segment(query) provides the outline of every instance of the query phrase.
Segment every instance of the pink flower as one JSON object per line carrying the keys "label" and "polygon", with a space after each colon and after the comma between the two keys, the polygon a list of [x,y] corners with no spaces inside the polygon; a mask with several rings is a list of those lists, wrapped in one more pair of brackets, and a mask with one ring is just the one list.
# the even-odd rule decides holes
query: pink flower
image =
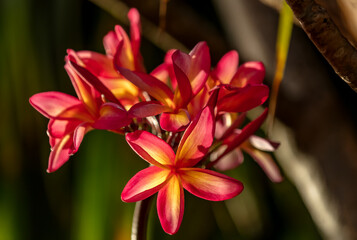
{"label": "pink flower", "polygon": [[137,131],[126,135],[126,140],[135,152],[146,161],[153,165],[137,173],[126,185],[122,193],[122,200],[126,202],[134,202],[142,200],[158,192],[157,205],[157,209],[159,218],[164,231],[169,234],[173,234],[177,232],[180,226],[183,216],[184,210],[184,189],[196,196],[211,201],[220,201],[232,198],[238,195],[243,189],[242,183],[237,180],[211,170],[194,167],[206,154],[213,141],[214,135],[214,118],[213,107],[208,106],[203,109],[201,113],[188,127],[184,133],[179,144],[176,154],[170,146],[166,142],[152,134],[144,131]]}
{"label": "pink flower", "polygon": [[[92,129],[103,129],[121,132],[121,128],[129,124],[132,121],[127,112],[119,101],[115,97],[97,78],[84,68],[80,66],[73,51],[69,50],[69,55],[66,63],[65,68],[77,93],[77,98],[67,94],[59,92],[47,92],[35,94],[30,98],[30,102],[33,107],[46,117],[50,119],[48,126],[48,132],[51,148],[51,152],[47,171],[51,172],[55,171],[68,161],[69,157],[77,151],[82,141],[85,134]],[[107,99],[113,102],[104,102],[101,96],[102,93]],[[92,84],[96,85],[95,89]],[[101,89],[100,93],[97,89]]]}
{"label": "pink flower", "polygon": [[[172,51],[169,54],[172,59],[172,66],[165,63],[155,70],[151,75],[129,70],[120,66],[116,66],[122,75],[142,90],[146,92],[152,97],[158,101],[164,106],[160,120],[160,125],[163,130],[174,132],[183,131],[190,122],[190,116],[187,111],[187,106],[193,97],[203,88],[208,76],[210,68],[210,59],[209,50],[205,42],[199,42],[189,54],[186,54],[178,50]],[[175,84],[173,92],[165,83],[165,81],[157,79],[155,76],[161,76],[162,74],[167,76],[169,75],[164,73],[170,73],[170,78]]]}

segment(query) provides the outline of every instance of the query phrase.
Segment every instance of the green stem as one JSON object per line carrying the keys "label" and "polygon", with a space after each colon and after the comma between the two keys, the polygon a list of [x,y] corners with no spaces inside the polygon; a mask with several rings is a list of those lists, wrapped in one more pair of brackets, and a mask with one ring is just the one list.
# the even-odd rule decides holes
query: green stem
{"label": "green stem", "polygon": [[143,200],[136,203],[134,213],[132,225],[131,240],[146,240],[147,238],[147,229],[149,212],[153,197],[152,196],[148,198]]}

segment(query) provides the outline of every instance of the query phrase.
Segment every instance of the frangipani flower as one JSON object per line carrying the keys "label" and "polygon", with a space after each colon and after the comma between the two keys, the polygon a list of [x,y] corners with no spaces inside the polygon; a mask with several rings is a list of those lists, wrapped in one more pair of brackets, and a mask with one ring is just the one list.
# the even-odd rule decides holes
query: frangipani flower
{"label": "frangipani flower", "polygon": [[[155,74],[151,75],[133,71],[117,66],[117,68],[123,76],[161,103],[165,108],[160,118],[160,125],[163,130],[174,132],[183,131],[190,122],[190,116],[187,110],[187,105],[196,94],[198,94],[203,87],[207,79],[210,68],[210,61],[209,50],[205,42],[199,42],[189,54],[186,54],[178,50],[176,50],[169,55],[172,56],[172,72],[169,65],[162,65],[159,70],[154,70]],[[173,91],[164,83],[166,82],[153,77],[161,75],[165,71],[170,71],[170,79],[175,79],[174,82],[177,86]]]}
{"label": "frangipani flower", "polygon": [[111,31],[104,37],[103,42],[106,53],[106,55],[91,51],[79,51],[76,53],[78,57],[82,62],[84,67],[101,80],[106,87],[110,89],[115,96],[119,99],[126,108],[128,108],[138,101],[138,97],[140,96],[140,91],[137,87],[120,75],[114,67],[114,65],[141,72],[145,72],[145,70],[140,52],[140,44],[141,40],[140,31],[140,16],[136,8],[132,8],[128,13],[128,17],[130,21],[130,29],[131,41],[121,26],[115,26],[115,31]]}
{"label": "frangipani flower", "polygon": [[[92,75],[87,71],[76,63],[76,57],[70,49],[65,68],[68,74],[76,91],[78,98],[72,96],[61,92],[47,92],[35,94],[30,98],[30,102],[33,107],[46,117],[50,119],[48,126],[48,133],[52,150],[49,158],[49,162],[47,171],[51,172],[55,171],[63,165],[78,149],[85,134],[92,129],[103,129],[115,131],[122,131],[120,129],[130,123],[131,119],[127,112],[118,100]],[[87,81],[97,82],[97,88],[102,90],[102,94]],[[101,94],[108,98],[114,102],[103,102]]]}
{"label": "frangipani flower", "polygon": [[142,200],[158,192],[157,205],[157,209],[159,218],[164,231],[170,234],[174,234],[178,231],[183,217],[184,207],[184,189],[196,196],[207,200],[216,201],[220,201],[232,198],[239,194],[243,189],[242,183],[237,180],[211,170],[194,167],[206,154],[213,141],[214,135],[214,116],[212,107],[206,106],[201,113],[188,127],[184,133],[179,144],[176,155],[171,147],[165,141],[146,131],[137,131],[126,135],[126,139],[129,144],[136,153],[152,165],[136,174],[127,184],[122,193],[122,200],[126,202],[134,202]]}

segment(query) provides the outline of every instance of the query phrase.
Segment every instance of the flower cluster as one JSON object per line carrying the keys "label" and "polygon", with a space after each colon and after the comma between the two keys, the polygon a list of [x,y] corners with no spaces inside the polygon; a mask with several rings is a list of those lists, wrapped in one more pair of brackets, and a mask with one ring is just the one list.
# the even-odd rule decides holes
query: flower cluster
{"label": "flower cluster", "polygon": [[168,234],[177,233],[182,220],[184,209],[184,189],[196,196],[212,201],[222,201],[236,196],[242,192],[244,186],[239,181],[211,169],[223,171],[237,167],[243,160],[242,150],[252,156],[264,170],[272,181],[280,182],[281,176],[270,155],[264,151],[274,151],[278,144],[253,135],[266,118],[267,113],[266,109],[260,116],[247,124],[246,112],[264,103],[268,97],[269,89],[263,82],[265,72],[263,64],[259,62],[248,62],[238,67],[238,55],[236,51],[230,51],[222,57],[215,68],[211,68],[209,48],[205,42],[198,43],[189,54],[176,50],[171,50],[167,52],[164,62],[150,73],[146,72],[140,52],[140,18],[137,9],[131,9],[128,15],[130,22],[130,38],[120,26],[116,26],[114,31],[109,32],[103,39],[106,54],[87,51],[68,50],[65,59],[65,67],[78,97],[55,91],[36,94],[29,99],[34,108],[49,119],[48,134],[52,151],[49,158],[48,172],[56,171],[77,151],[86,133],[94,129],[102,129],[125,135],[126,141],[139,156],[151,165],[147,168],[140,171],[128,182],[122,193],[122,200],[126,202],[137,202],[158,192],[157,203],[158,215],[163,228]]}

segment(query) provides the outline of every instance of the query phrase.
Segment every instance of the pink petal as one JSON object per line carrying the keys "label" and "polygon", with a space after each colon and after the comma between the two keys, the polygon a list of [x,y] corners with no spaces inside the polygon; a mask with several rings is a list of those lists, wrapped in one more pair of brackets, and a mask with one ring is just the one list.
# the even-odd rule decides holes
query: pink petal
{"label": "pink petal", "polygon": [[101,81],[86,69],[80,66],[74,62],[69,61],[69,63],[74,69],[79,76],[90,84],[97,90],[105,96],[107,100],[117,104],[121,107],[124,108],[117,98],[114,95]]}
{"label": "pink petal", "polygon": [[217,104],[219,111],[230,112],[245,112],[254,108],[264,103],[267,99],[269,95],[269,88],[265,85],[247,85],[246,87],[242,88],[233,89],[226,95],[220,98]]}
{"label": "pink petal", "polygon": [[137,72],[133,72],[127,69],[123,68],[117,66],[121,74],[127,79],[142,90],[142,91],[146,91],[146,92],[157,100],[166,105],[173,108],[174,107],[174,103],[172,102],[173,96],[172,92],[169,87],[159,80],[154,77],[147,74]]}
{"label": "pink petal", "polygon": [[97,129],[115,130],[128,125],[129,124],[130,124],[132,119],[128,117],[128,112],[119,106],[113,103],[103,103],[99,111],[100,116],[92,126]]}
{"label": "pink petal", "polygon": [[267,139],[254,135],[252,135],[249,139],[250,144],[256,148],[262,151],[267,151],[272,152],[274,151],[279,147],[280,143],[271,141]]}
{"label": "pink petal", "polygon": [[239,58],[238,55],[237,51],[233,50],[227,53],[221,58],[216,67],[211,73],[212,78],[219,81],[224,84],[229,84],[232,79],[232,78],[237,71]]}
{"label": "pink petal", "polygon": [[168,83],[169,75],[169,67],[167,63],[162,63],[151,72],[150,75],[153,76],[162,82],[166,84]]}
{"label": "pink petal", "polygon": [[149,101],[151,102],[141,102],[136,104],[131,107],[128,114],[134,117],[143,118],[151,116],[154,116],[166,111],[170,111],[172,110],[168,107],[158,102],[154,101]]}
{"label": "pink petal", "polygon": [[184,210],[184,193],[179,179],[174,175],[158,193],[157,204],[157,209],[160,222],[165,232],[169,234],[175,234],[178,230],[181,224],[183,216]]}
{"label": "pink petal", "polygon": [[72,154],[76,153],[77,152],[80,145],[83,139],[85,134],[92,129],[88,123],[82,123],[76,128],[73,134],[73,143]]}
{"label": "pink petal", "polygon": [[[180,61],[184,61],[179,59],[184,59],[185,54],[178,50],[174,52],[172,56],[173,60],[173,67],[176,78],[178,89],[176,89],[174,99],[177,108],[186,107],[186,106],[191,99],[192,97],[192,91],[191,84],[183,69],[180,67],[186,68],[190,66],[182,66],[183,64],[182,65],[181,63],[181,67],[176,64]],[[184,63],[187,64],[189,63]]]}
{"label": "pink petal", "polygon": [[126,140],[133,150],[143,159],[151,164],[161,167],[165,168],[165,165],[172,165],[174,162],[175,156],[174,152],[170,146],[166,142],[154,135],[146,131],[139,130],[134,132],[126,134]]}
{"label": "pink petal", "polygon": [[83,103],[76,98],[70,95],[64,93],[51,91],[53,92],[45,92],[36,94],[32,96],[29,100],[30,104],[38,111],[43,115],[48,118],[55,118],[58,116],[67,109],[76,106],[81,106],[82,104]]}
{"label": "pink petal", "polygon": [[260,166],[261,167],[272,182],[280,182],[284,179],[283,178],[278,167],[275,163],[270,154],[262,152],[262,151],[249,147],[244,146],[243,150],[247,152]]}
{"label": "pink petal", "polygon": [[190,70],[188,74],[188,77],[191,83],[192,89],[192,91],[194,95],[198,93],[201,90],[205,83],[209,75],[211,68],[211,63],[209,49],[206,43],[207,42],[199,42],[192,50],[189,54],[191,57]]}
{"label": "pink petal", "polygon": [[63,164],[67,162],[69,158],[72,151],[71,147],[73,143],[72,134],[66,134],[52,149],[52,150],[50,154],[47,172],[50,173],[55,171],[59,169]]}
{"label": "pink petal", "polygon": [[[229,127],[225,129],[222,129],[221,135],[217,135],[216,133],[216,138],[221,140],[222,138],[223,140],[225,139],[231,135],[235,130],[237,130],[236,128],[241,126],[243,123],[246,117],[246,112],[242,112],[244,113],[240,113],[239,115]],[[217,133],[217,130],[216,131]]]}
{"label": "pink petal", "polygon": [[131,45],[131,43],[128,36],[122,27],[118,25],[115,26],[115,31],[119,40],[119,42],[117,50],[114,57],[114,64],[118,66],[126,68],[130,70],[135,70],[134,57]]}
{"label": "pink petal", "polygon": [[78,57],[79,57],[85,65],[87,70],[88,70],[93,74],[98,77],[107,78],[118,78],[118,73],[114,70],[113,60],[102,54],[90,51],[81,51],[77,52]]}
{"label": "pink petal", "polygon": [[139,53],[141,38],[140,32],[141,27],[140,22],[140,16],[138,10],[134,8],[131,8],[128,13],[128,17],[130,22],[130,28],[131,44],[134,57],[135,55],[136,57]]}
{"label": "pink petal", "polygon": [[176,132],[183,131],[190,122],[190,117],[187,111],[183,109],[181,109],[176,113],[164,112],[160,117],[160,124],[161,128],[167,131],[174,132]]}
{"label": "pink petal", "polygon": [[265,68],[262,62],[248,62],[243,64],[239,67],[237,72],[230,83],[230,85],[237,87],[244,87],[248,84],[260,84],[263,82],[265,75]]}
{"label": "pink petal", "polygon": [[221,201],[229,199],[235,197],[243,191],[243,184],[237,180],[227,176],[208,169],[192,168],[186,168],[184,169],[180,169],[180,175],[182,180],[182,184],[185,189],[192,194],[196,196],[207,200],[214,201]]}
{"label": "pink petal", "polygon": [[125,202],[134,202],[142,200],[154,194],[162,188],[167,182],[169,178],[170,172],[169,170],[160,168],[155,166],[152,166],[140,171],[133,177],[129,181],[124,188],[121,195],[121,199]]}
{"label": "pink petal", "polygon": [[115,32],[114,31],[110,31],[103,39],[103,43],[107,56],[113,58],[117,50],[117,48],[119,44],[119,40]]}
{"label": "pink petal", "polygon": [[177,151],[176,161],[176,165],[182,167],[192,167],[197,163],[204,157],[207,152],[213,141],[214,133],[214,126],[215,128],[213,109],[210,107],[205,107],[202,111],[200,115],[190,124],[184,133],[179,144]]}
{"label": "pink petal", "polygon": [[79,120],[64,120],[52,119],[49,121],[48,128],[48,133],[51,137],[58,138],[63,138],[65,135],[72,134],[75,129],[83,122]]}
{"label": "pink petal", "polygon": [[[244,160],[244,157],[242,152],[238,147],[231,152],[223,156],[214,166],[214,168],[220,171],[227,171],[235,168],[242,164]],[[213,162],[218,156],[224,152],[227,146],[226,145],[222,145],[217,151],[217,152],[212,153],[211,158]]]}

